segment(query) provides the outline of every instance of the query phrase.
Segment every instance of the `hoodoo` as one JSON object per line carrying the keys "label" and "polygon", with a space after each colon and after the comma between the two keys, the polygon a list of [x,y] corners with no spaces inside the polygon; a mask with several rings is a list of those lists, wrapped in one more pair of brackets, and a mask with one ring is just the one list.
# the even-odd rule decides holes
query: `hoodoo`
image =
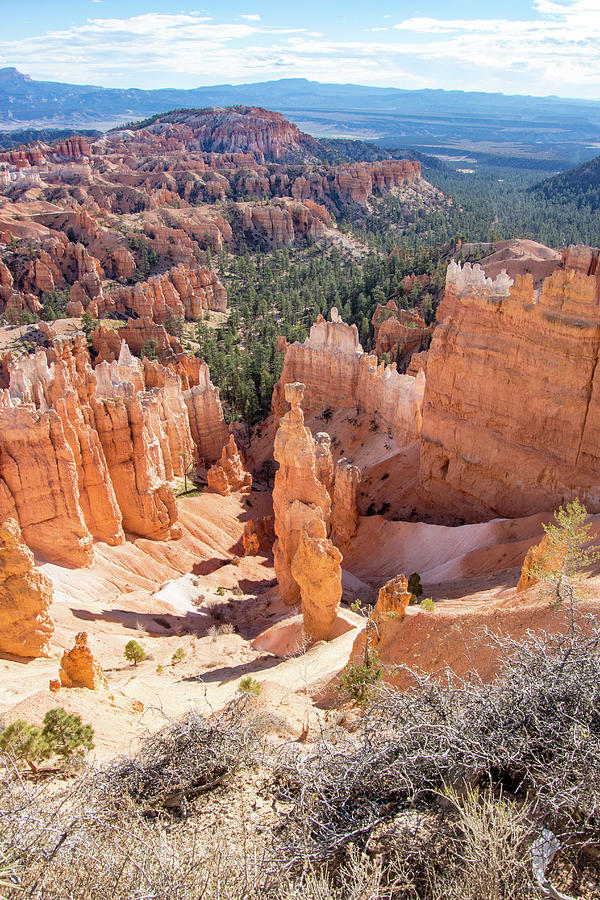
{"label": "hoodoo", "polygon": [[305,389],[304,383],[285,384],[285,397],[291,408],[281,419],[275,441],[274,456],[279,465],[273,490],[274,526],[277,539],[273,549],[275,570],[282,598],[290,607],[300,602],[300,588],[292,573],[292,565],[304,528],[316,519],[322,521],[326,534],[329,527],[331,508],[331,501],[326,486],[318,479],[315,458],[315,442],[309,430],[304,424],[304,417],[301,405]]}
{"label": "hoodoo", "polygon": [[62,687],[80,687],[92,690],[98,690],[107,687],[107,682],[100,665],[93,655],[88,644],[88,636],[86,632],[80,632],[75,637],[75,643],[73,648],[63,654],[59,675]]}
{"label": "hoodoo", "polygon": [[292,560],[291,574],[299,586],[300,590],[304,632],[310,641],[329,640],[339,607],[342,591],[341,570],[342,554],[327,537],[324,521],[316,517],[303,527],[297,550]]}
{"label": "hoodoo", "polygon": [[200,380],[184,391],[179,374],[157,363],[143,365],[122,343],[118,360],[92,367],[82,334],[68,340],[53,338],[49,347],[10,363],[10,387],[0,391],[0,517],[13,516],[20,521],[26,543],[47,560],[72,566],[90,565],[93,539],[116,545],[124,542],[126,532],[160,540],[178,537],[177,508],[169,482],[182,473],[185,461],[191,458],[212,459],[220,454],[227,432],[218,396],[203,363],[187,376]]}

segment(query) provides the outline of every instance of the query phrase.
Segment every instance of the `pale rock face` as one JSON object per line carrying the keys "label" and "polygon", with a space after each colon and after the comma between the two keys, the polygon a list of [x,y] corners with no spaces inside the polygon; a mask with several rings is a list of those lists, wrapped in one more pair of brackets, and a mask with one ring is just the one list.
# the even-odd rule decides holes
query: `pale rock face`
{"label": "pale rock face", "polygon": [[62,658],[59,674],[61,686],[69,688],[78,687],[96,690],[107,688],[107,682],[100,665],[93,655],[88,645],[88,636],[86,632],[80,632],[75,637],[75,646],[69,651],[65,651]]}
{"label": "pale rock face", "polygon": [[296,380],[307,385],[307,394],[304,406],[307,415],[317,414],[328,408],[337,410],[361,407],[370,418],[375,418],[384,428],[390,428],[400,444],[406,444],[417,439],[421,428],[421,414],[426,375],[420,371],[416,377],[398,374],[395,364],[386,366],[379,364],[377,358],[364,353],[359,341],[357,328],[341,322],[335,308],[331,311],[332,321],[326,322],[321,315],[312,327],[309,338],[302,344],[294,343],[287,347],[282,375],[274,390],[272,405],[276,419],[284,413],[283,386]]}
{"label": "pale rock face", "polygon": [[329,640],[338,611],[342,593],[341,570],[342,554],[327,537],[324,521],[315,517],[302,530],[297,549],[292,561],[291,573],[300,589],[304,631],[310,641]]}
{"label": "pale rock face", "polygon": [[76,567],[89,565],[92,560],[92,537],[85,523],[80,503],[77,467],[66,437],[60,416],[55,410],[40,411],[31,405],[19,406],[0,398],[0,518],[15,516],[21,525],[25,541],[37,553],[56,562]]}
{"label": "pale rock face", "polygon": [[16,520],[8,518],[0,526],[0,652],[21,657],[46,657],[50,655],[50,643],[54,628],[49,612],[53,597],[52,581],[35,567],[33,554],[23,542],[20,529]]}
{"label": "pale rock face", "polygon": [[584,252],[578,247],[572,254],[578,267],[557,267],[535,290],[531,275],[490,279],[477,267],[450,265],[446,283],[455,311],[436,328],[427,359],[427,382],[424,398],[419,483],[426,500],[449,515],[472,522],[497,517],[519,517],[555,508],[577,495],[591,512],[600,512],[600,332],[598,251]]}
{"label": "pale rock face", "polygon": [[358,500],[361,475],[359,468],[353,465],[349,460],[342,458],[336,463],[331,520],[331,538],[338,547],[344,549],[357,530],[360,516]]}
{"label": "pale rock face", "polygon": [[304,417],[300,404],[304,394],[304,385],[300,383],[285,384],[285,397],[291,407],[290,411],[281,419],[274,446],[274,458],[280,464],[275,479],[273,495],[275,531],[277,538],[274,548],[274,565],[282,597],[288,605],[296,605],[300,600],[300,589],[291,572],[291,567],[304,527],[315,519],[323,521],[327,532],[330,523],[331,501],[326,487],[318,478],[315,457],[315,442],[310,432],[304,425]]}
{"label": "pale rock face", "polygon": [[252,477],[245,468],[243,459],[237,447],[233,434],[231,434],[228,442],[223,449],[220,460],[207,471],[207,480],[209,488],[226,497],[233,492],[241,491],[246,492],[252,489]]}

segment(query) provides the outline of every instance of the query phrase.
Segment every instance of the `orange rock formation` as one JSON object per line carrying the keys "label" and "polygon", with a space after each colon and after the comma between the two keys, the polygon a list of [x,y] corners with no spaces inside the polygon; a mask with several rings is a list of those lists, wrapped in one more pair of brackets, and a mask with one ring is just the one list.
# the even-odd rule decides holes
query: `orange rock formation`
{"label": "orange rock formation", "polygon": [[273,520],[273,516],[266,516],[261,519],[251,519],[245,523],[242,538],[245,556],[253,556],[258,554],[261,550],[270,551],[274,542]]}
{"label": "orange rock formation", "polygon": [[331,521],[331,537],[336,546],[343,550],[350,540],[356,533],[359,521],[359,507],[358,503],[359,487],[361,477],[360,470],[348,460],[344,458],[339,460],[336,465],[333,491]]}
{"label": "orange rock formation", "polygon": [[448,269],[446,292],[455,311],[436,328],[428,355],[421,441],[420,487],[438,509],[471,522],[500,516],[516,517],[554,508],[577,495],[591,512],[600,512],[599,474],[600,394],[598,379],[600,352],[600,252],[576,247],[564,254],[564,262],[543,280],[537,293],[529,273],[513,280],[502,273],[493,281],[477,266],[451,264]]}
{"label": "orange rock formation", "polygon": [[342,592],[341,573],[342,554],[326,536],[326,529],[323,520],[317,517],[307,522],[302,529],[297,549],[292,559],[291,574],[300,588],[301,604],[304,632],[311,641],[329,640],[339,607]]}
{"label": "orange rock formation", "polygon": [[544,536],[539,543],[530,547],[524,559],[518,584],[517,585],[517,592],[521,592],[527,590],[538,583],[537,573],[541,565],[548,559],[550,544],[547,536]]}
{"label": "orange rock formation", "polygon": [[86,688],[92,690],[98,690],[107,687],[107,682],[100,665],[92,654],[88,644],[88,636],[86,632],[80,632],[75,637],[75,646],[69,651],[65,651],[62,658],[59,674],[61,686],[69,688],[74,687]]}
{"label": "orange rock formation", "polygon": [[82,567],[92,562],[92,538],[114,544],[124,542],[124,531],[156,539],[179,537],[175,499],[167,483],[183,471],[184,462],[196,453],[201,459],[217,457],[227,436],[217,392],[210,382],[207,368],[203,362],[196,372],[202,383],[183,391],[180,376],[156,363],[142,365],[122,343],[119,360],[92,368],[82,334],[72,340],[54,339],[49,348],[9,363],[10,381],[8,389],[0,390],[0,519],[11,515],[19,520],[28,546],[51,561]]}
{"label": "orange rock formation", "polygon": [[415,377],[398,374],[395,364],[386,366],[379,364],[377,358],[364,353],[360,344],[356,325],[348,326],[340,320],[337,310],[333,307],[329,323],[320,316],[312,327],[309,338],[302,344],[294,343],[287,347],[282,375],[274,390],[272,405],[276,419],[284,413],[283,386],[294,381],[303,382],[307,388],[304,406],[306,415],[321,413],[328,408],[336,410],[362,408],[368,416],[386,428],[390,428],[399,441],[405,444],[418,438],[421,427],[421,411],[425,382],[424,374],[420,373]]}
{"label": "orange rock formation", "polygon": [[319,518],[324,524],[326,534],[329,525],[331,508],[331,501],[326,487],[318,478],[315,460],[315,442],[308,428],[304,427],[304,417],[301,406],[305,388],[301,383],[285,384],[285,397],[291,408],[280,421],[274,445],[274,456],[279,465],[273,490],[274,526],[277,539],[274,546],[274,565],[282,598],[289,605],[296,605],[300,600],[300,588],[292,573],[292,564],[305,526]]}
{"label": "orange rock formation", "polygon": [[252,484],[252,477],[245,468],[243,459],[237,447],[233,434],[231,434],[227,443],[223,448],[219,462],[214,464],[207,472],[207,480],[209,488],[226,497],[233,492],[240,491],[250,491]]}
{"label": "orange rock formation", "polygon": [[50,643],[54,628],[49,612],[53,597],[52,582],[35,567],[33,554],[23,542],[19,525],[14,519],[8,518],[0,526],[0,652],[21,657],[50,656]]}

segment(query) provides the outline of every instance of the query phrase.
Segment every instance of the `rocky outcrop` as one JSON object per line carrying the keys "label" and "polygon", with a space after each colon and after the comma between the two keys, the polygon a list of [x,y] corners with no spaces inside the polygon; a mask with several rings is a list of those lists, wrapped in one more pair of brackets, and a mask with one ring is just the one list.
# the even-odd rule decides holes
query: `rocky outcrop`
{"label": "rocky outcrop", "polygon": [[292,573],[292,562],[296,554],[304,528],[318,518],[324,525],[326,534],[329,526],[331,507],[330,497],[324,484],[318,479],[315,461],[315,442],[310,432],[304,425],[304,415],[301,407],[305,386],[299,383],[285,384],[285,397],[291,408],[280,421],[274,444],[274,458],[279,464],[273,491],[274,526],[277,539],[274,546],[274,565],[281,595],[287,605],[296,605],[300,600],[300,588]]}
{"label": "rocky outcrop", "polygon": [[327,537],[324,520],[317,517],[306,523],[302,529],[297,548],[292,560],[291,573],[300,590],[304,632],[310,641],[329,640],[338,611],[342,593],[341,570],[342,554]]}
{"label": "rocky outcrop", "polygon": [[421,166],[418,161],[405,160],[386,160],[370,163],[361,162],[353,164],[340,165],[334,168],[334,182],[337,192],[343,201],[365,204],[367,200],[375,191],[382,193],[393,189],[401,185],[413,182],[421,177]]}
{"label": "rocky outcrop", "polygon": [[385,616],[403,617],[410,602],[412,595],[408,590],[408,582],[405,576],[400,574],[390,580],[380,588],[378,595],[378,599],[373,611],[372,617],[374,622],[380,627],[383,622]]}
{"label": "rocky outcrop", "polygon": [[[190,458],[214,452],[218,457],[227,434],[216,390],[211,384],[205,364],[199,361],[188,374],[188,380],[198,374],[203,383],[183,391],[181,376],[155,362],[139,362],[122,343],[118,360],[91,368],[83,334],[71,340],[53,338],[48,348],[9,363],[10,386],[0,391],[0,518],[13,516],[20,522],[27,545],[46,559],[66,565],[85,566],[92,561],[92,539],[114,544],[124,542],[124,531],[155,539],[177,538],[180,534],[175,500],[168,483],[183,472]],[[192,435],[195,430],[199,444],[195,447]]]}
{"label": "rocky outcrop", "polygon": [[[524,559],[517,588],[518,593],[525,591],[537,584],[540,570],[548,560],[550,548],[548,537],[545,535],[539,543],[530,547]],[[556,561],[560,566],[560,560]]]}
{"label": "rocky outcrop", "polygon": [[227,308],[226,291],[214,272],[206,267],[190,269],[180,265],[161,275],[155,275],[130,287],[122,287],[109,293],[101,289],[88,293],[88,287],[82,292],[82,285],[78,281],[71,290],[71,305],[68,311],[73,315],[80,314],[85,308],[93,317],[121,315],[145,318],[159,324],[165,322],[169,315],[192,321],[202,320],[205,311],[210,310],[225,312]]}
{"label": "rocky outcrop", "polygon": [[329,323],[320,316],[312,327],[308,338],[303,344],[295,343],[287,346],[282,374],[274,390],[272,406],[276,419],[283,414],[285,407],[283,400],[283,385],[298,380],[306,385],[305,415],[321,414],[326,409],[349,409],[353,411],[359,406],[369,417],[385,428],[389,428],[400,444],[406,444],[417,439],[420,433],[422,400],[425,386],[424,374],[420,373],[415,377],[398,374],[395,364],[386,366],[364,352],[359,342],[357,327],[344,324],[333,307]]}
{"label": "rocky outcrop", "polygon": [[202,361],[198,374],[198,382],[183,394],[187,409],[192,438],[195,444],[199,461],[207,466],[219,459],[224,445],[228,438],[228,430],[224,418],[218,390],[211,382],[208,366]]}
{"label": "rocky outcrop", "polygon": [[419,352],[428,347],[435,325],[427,326],[416,310],[399,310],[394,300],[390,300],[384,307],[378,305],[372,318],[372,322],[374,330],[375,350],[378,357],[387,352],[391,362],[396,362],[399,369],[405,369],[414,353]]}
{"label": "rocky outcrop", "polygon": [[331,523],[331,538],[336,545],[343,550],[351,539],[356,533],[359,522],[359,486],[361,478],[360,470],[346,458],[338,460],[335,470],[335,480],[333,488]]}
{"label": "rocky outcrop", "polygon": [[399,574],[390,580],[380,588],[377,601],[367,621],[365,629],[359,633],[352,648],[351,659],[361,663],[365,658],[367,650],[378,650],[380,644],[385,644],[398,632],[398,622],[405,618],[406,612],[412,596],[408,589],[408,583],[405,575]]}
{"label": "rocky outcrop", "polygon": [[428,353],[419,478],[422,492],[441,511],[471,522],[501,516],[516,517],[554,508],[578,495],[590,512],[600,512],[600,388],[598,363],[600,356],[600,252],[580,247],[570,255],[582,265],[569,265],[569,254],[535,292],[531,275],[518,276],[514,281],[502,273],[493,281],[478,267],[449,265],[446,290],[456,311],[437,327]]}
{"label": "rocky outcrop", "polygon": [[75,646],[69,651],[65,651],[62,658],[59,672],[60,684],[64,687],[86,688],[92,690],[98,690],[107,688],[107,682],[100,665],[93,655],[88,645],[88,636],[86,632],[80,632],[75,637]]}
{"label": "rocky outcrop", "polygon": [[244,549],[244,556],[253,556],[258,554],[262,550],[268,552],[271,550],[274,541],[273,520],[273,516],[266,516],[261,519],[250,519],[245,523],[242,538]]}
{"label": "rocky outcrop", "polygon": [[231,434],[227,443],[223,448],[219,462],[214,464],[207,472],[207,481],[210,489],[224,496],[240,491],[245,492],[251,490],[252,482],[252,476],[246,469],[241,455],[237,447],[233,434]]}
{"label": "rocky outcrop", "polygon": [[318,148],[318,143],[284,118],[281,114],[258,107],[236,106],[224,109],[217,108],[166,114],[156,126],[151,126],[146,130],[160,134],[162,140],[178,141],[178,148],[174,144],[172,149],[196,148],[209,152],[223,154],[249,154],[256,162],[273,161],[296,161],[310,155]]}
{"label": "rocky outcrop", "polygon": [[0,652],[21,657],[50,656],[50,642],[55,628],[48,612],[54,596],[51,580],[35,567],[33,554],[23,542],[20,529],[16,520],[8,518],[0,526]]}

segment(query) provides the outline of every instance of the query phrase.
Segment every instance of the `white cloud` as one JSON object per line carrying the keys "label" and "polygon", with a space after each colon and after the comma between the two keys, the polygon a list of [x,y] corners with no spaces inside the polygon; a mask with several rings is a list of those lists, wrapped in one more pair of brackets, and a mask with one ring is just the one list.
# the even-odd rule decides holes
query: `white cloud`
{"label": "white cloud", "polygon": [[15,65],[35,78],[92,83],[123,87],[190,86],[228,81],[254,81],[277,77],[306,77],[323,81],[342,81],[409,88],[428,86],[470,90],[503,90],[508,92],[600,97],[600,3],[596,0],[532,0],[534,19],[495,18],[470,20],[449,17],[413,16],[385,27],[374,26],[363,32],[364,40],[339,40],[335,35],[298,28],[278,28],[262,22],[257,14],[239,15],[236,21],[215,21],[204,10],[177,14],[153,13],[123,18],[93,17],[83,24],[18,40],[0,39],[0,65]]}

